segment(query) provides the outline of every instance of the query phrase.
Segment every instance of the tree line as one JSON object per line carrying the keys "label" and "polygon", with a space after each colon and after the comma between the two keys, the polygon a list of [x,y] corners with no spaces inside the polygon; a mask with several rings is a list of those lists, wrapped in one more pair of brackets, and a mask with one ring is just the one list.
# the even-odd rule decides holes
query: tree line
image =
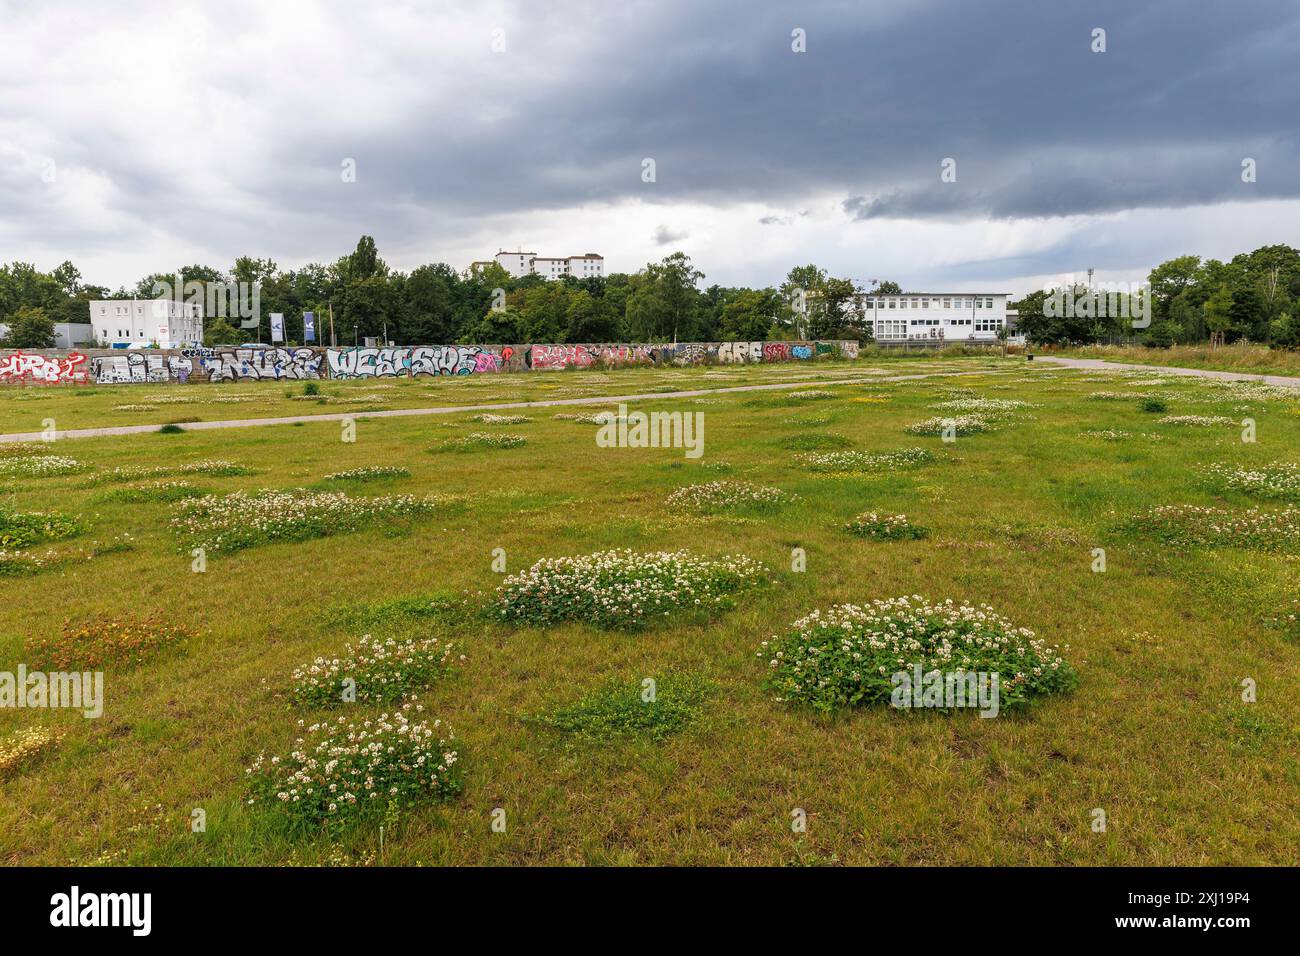
{"label": "tree line", "polygon": [[[0,344],[16,348],[52,348],[55,322],[88,322],[88,301],[103,299],[153,298],[156,281],[174,287],[179,272],[185,282],[258,284],[260,288],[260,328],[238,328],[238,319],[204,318],[205,345],[270,342],[270,314],[283,313],[288,344],[304,343],[303,312],[315,313],[318,343],[329,344],[331,306],[336,341],[345,345],[370,337],[402,344],[511,344],[589,342],[749,341],[798,338],[848,338],[863,341],[871,336],[854,304],[863,289],[814,265],[796,266],[778,288],[702,286],[705,276],[683,252],[675,252],[633,273],[614,273],[604,277],[547,279],[535,274],[514,279],[495,261],[477,273],[461,273],[445,263],[424,265],[407,272],[392,270],[380,256],[372,237],[362,236],[355,249],[331,265],[315,263],[284,271],[272,260],[240,256],[228,271],[200,264],[145,276],[132,288],[109,289],[85,283],[78,269],[68,261],[47,274],[22,261],[0,266],[0,323],[10,328]],[[872,292],[901,293],[896,282],[873,283]]]}
{"label": "tree line", "polygon": [[1300,251],[1287,245],[1270,245],[1237,255],[1227,262],[1190,255],[1175,257],[1151,269],[1148,279],[1150,294],[1150,326],[1136,333],[1125,316],[1104,315],[1099,300],[1106,295],[1079,284],[1072,289],[1075,300],[1090,299],[1090,307],[1074,310],[1074,315],[1049,314],[1051,290],[1036,291],[1011,306],[1019,310],[1019,327],[1033,343],[1086,344],[1137,339],[1155,347],[1212,342],[1251,341],[1279,348],[1300,348]]}

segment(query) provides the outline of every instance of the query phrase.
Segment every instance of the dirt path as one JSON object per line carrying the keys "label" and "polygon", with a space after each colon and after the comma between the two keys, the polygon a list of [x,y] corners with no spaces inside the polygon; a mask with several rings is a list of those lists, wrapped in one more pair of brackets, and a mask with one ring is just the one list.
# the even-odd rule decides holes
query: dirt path
{"label": "dirt path", "polygon": [[[936,372],[901,375],[862,375],[853,378],[723,387],[719,388],[489,404],[431,407],[374,411],[196,422],[185,423],[176,426],[186,431],[280,425],[351,419],[370,419],[428,415],[441,415],[526,408],[584,405],[603,405],[611,403],[697,397],[749,391],[808,389],[837,385],[858,385],[939,377],[991,374],[991,369],[966,371]],[[56,439],[114,436],[157,432],[161,424],[99,427],[56,431]],[[0,434],[0,442],[27,442],[45,440],[42,432]]]}
{"label": "dirt path", "polygon": [[1272,385],[1300,387],[1300,377],[1274,375],[1139,364],[1119,363],[1098,359],[1085,359],[1051,356],[1036,356],[1035,360],[1085,370],[1130,370],[1161,374],[1221,379],[1226,380],[1259,382]]}

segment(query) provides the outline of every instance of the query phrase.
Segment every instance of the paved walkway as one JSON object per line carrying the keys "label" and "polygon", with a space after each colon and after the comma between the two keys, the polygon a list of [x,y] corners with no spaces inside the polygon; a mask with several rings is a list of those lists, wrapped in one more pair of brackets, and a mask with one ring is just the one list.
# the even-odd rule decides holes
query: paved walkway
{"label": "paved walkway", "polygon": [[1188,376],[1238,381],[1250,381],[1282,386],[1300,387],[1300,377],[1237,372],[1112,362],[1105,360],[1036,355],[1035,361],[1054,363],[1074,368],[1089,370],[1130,370],[1179,376]]}
{"label": "paved walkway", "polygon": [[[697,397],[739,392],[791,389],[809,389],[834,385],[857,385],[938,377],[989,374],[989,369],[966,371],[936,372],[901,375],[873,375],[865,372],[853,378],[776,383],[677,391],[490,404],[449,406],[247,419],[207,421],[178,424],[181,429],[191,431],[361,419],[387,418],[428,415],[441,415],[526,408],[583,405],[602,405],[611,403]],[[160,424],[152,424],[74,429],[56,432],[56,439],[113,436],[158,432]],[[44,440],[43,432],[0,434],[0,442],[26,442]]]}

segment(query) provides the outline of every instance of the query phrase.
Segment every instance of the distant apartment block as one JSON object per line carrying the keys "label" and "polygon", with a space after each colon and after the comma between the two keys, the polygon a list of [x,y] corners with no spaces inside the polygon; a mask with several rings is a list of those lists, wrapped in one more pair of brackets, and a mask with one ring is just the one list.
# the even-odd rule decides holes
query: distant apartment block
{"label": "distant apartment block", "polygon": [[1002,329],[1011,330],[1007,320],[1016,316],[1007,310],[1008,293],[910,293],[903,295],[858,295],[855,305],[864,323],[872,327],[875,340],[883,342],[921,339],[960,340],[995,340]]}
{"label": "distant apartment block", "polygon": [[201,306],[197,303],[179,302],[169,299],[91,300],[89,307],[94,342],[114,348],[141,347],[177,348],[192,345],[201,345],[203,337],[203,319]]}
{"label": "distant apartment block", "polygon": [[594,253],[563,257],[539,256],[535,251],[499,251],[492,260],[471,262],[470,273],[479,272],[493,261],[501,265],[513,279],[536,273],[547,279],[557,279],[568,275],[580,279],[604,276],[604,257]]}

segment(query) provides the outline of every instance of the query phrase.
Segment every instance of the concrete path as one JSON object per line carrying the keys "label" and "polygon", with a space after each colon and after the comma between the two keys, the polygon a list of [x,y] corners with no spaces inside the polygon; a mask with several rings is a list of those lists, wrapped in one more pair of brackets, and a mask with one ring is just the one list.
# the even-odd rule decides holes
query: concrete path
{"label": "concrete path", "polygon": [[[853,378],[776,383],[677,391],[473,405],[449,406],[246,419],[193,422],[176,425],[186,431],[249,427],[346,420],[456,414],[468,412],[491,412],[511,409],[582,405],[602,405],[612,403],[698,397],[739,392],[792,389],[808,389],[836,385],[858,385],[930,378],[988,374],[999,370],[982,369],[966,371],[936,372],[901,375],[886,375],[863,373]],[[161,424],[113,426],[56,431],[56,439],[114,436],[157,432]],[[0,442],[28,442],[46,440],[43,432],[0,434]]]}
{"label": "concrete path", "polygon": [[1178,376],[1187,376],[1237,381],[1247,381],[1300,388],[1300,377],[1235,372],[1212,370],[1112,362],[1105,360],[1036,355],[1035,361],[1058,364],[1073,368],[1089,370],[1129,370]]}

